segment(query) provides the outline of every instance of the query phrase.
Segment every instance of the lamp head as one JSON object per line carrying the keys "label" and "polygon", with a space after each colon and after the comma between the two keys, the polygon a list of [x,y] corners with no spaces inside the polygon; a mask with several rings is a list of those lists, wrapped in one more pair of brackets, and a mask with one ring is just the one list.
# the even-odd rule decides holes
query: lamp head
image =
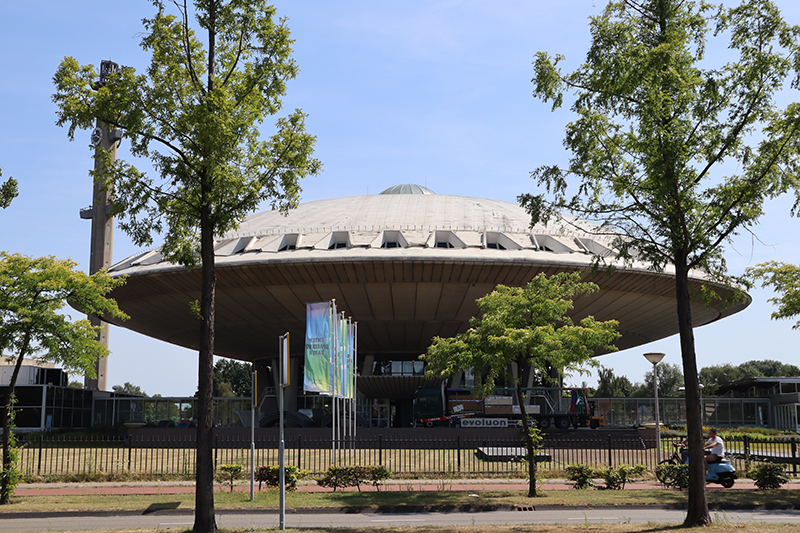
{"label": "lamp head", "polygon": [[665,354],[663,353],[655,352],[651,352],[649,353],[645,353],[644,356],[649,362],[655,365],[659,363],[665,356]]}

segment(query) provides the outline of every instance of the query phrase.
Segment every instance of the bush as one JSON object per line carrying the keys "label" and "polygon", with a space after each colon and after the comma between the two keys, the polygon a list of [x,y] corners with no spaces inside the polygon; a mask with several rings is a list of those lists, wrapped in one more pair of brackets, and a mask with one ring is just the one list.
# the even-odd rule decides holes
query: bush
{"label": "bush", "polygon": [[232,493],[235,481],[242,473],[244,469],[243,465],[233,464],[220,465],[219,469],[226,474],[226,480],[230,485],[230,490]]}
{"label": "bush", "polygon": [[358,485],[357,476],[353,467],[346,467],[330,466],[327,470],[322,478],[317,479],[317,483],[321,486],[333,488],[334,493],[339,488],[345,488]]}
{"label": "bush", "polygon": [[751,468],[748,473],[748,477],[752,478],[758,489],[778,489],[789,480],[783,465],[772,463],[765,463]]}
{"label": "bush", "polygon": [[571,464],[566,467],[565,471],[567,479],[575,483],[574,488],[577,489],[585,489],[594,486],[595,469],[586,465],[578,464]]}
{"label": "bush", "polygon": [[[279,488],[280,482],[280,466],[261,466],[256,471],[255,478],[259,483],[259,490],[260,492],[262,483],[266,484],[270,488]],[[295,466],[284,466],[284,479],[285,489],[289,491],[295,491],[297,488],[297,483],[300,476],[300,470]]]}
{"label": "bush", "polygon": [[367,475],[367,481],[371,482],[375,486],[378,491],[380,491],[380,484],[381,484],[392,477],[392,474],[389,470],[382,466],[368,466],[365,467]]}
{"label": "bush", "polygon": [[322,478],[317,479],[317,483],[321,486],[334,488],[334,493],[338,488],[357,487],[360,492],[360,483],[371,482],[379,491],[379,484],[391,477],[392,473],[382,466],[354,466],[346,467],[330,466]]}
{"label": "bush", "polygon": [[616,468],[610,467],[598,470],[597,473],[604,481],[605,485],[605,489],[614,490],[620,490],[625,488],[626,483],[635,477],[641,477],[648,471],[644,465],[638,465],[632,466],[623,464]]}
{"label": "bush", "polygon": [[664,464],[656,466],[656,476],[659,481],[666,486],[670,487],[674,487],[682,490],[688,487],[688,470],[687,465],[681,465]]}

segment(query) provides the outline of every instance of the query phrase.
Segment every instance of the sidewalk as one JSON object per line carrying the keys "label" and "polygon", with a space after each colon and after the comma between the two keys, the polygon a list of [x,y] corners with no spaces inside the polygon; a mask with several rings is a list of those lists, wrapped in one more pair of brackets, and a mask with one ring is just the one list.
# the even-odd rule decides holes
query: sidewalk
{"label": "sidewalk", "polygon": [[[157,482],[55,483],[43,483],[21,484],[14,490],[17,497],[33,496],[82,495],[104,494],[109,495],[148,495],[194,493],[194,481],[162,481]],[[523,491],[529,489],[526,480],[514,479],[457,479],[455,480],[390,480],[381,486],[381,491],[416,492],[453,491],[476,492],[488,490],[500,490]],[[538,487],[545,491],[558,490],[570,490],[573,484],[555,478],[539,481]],[[750,479],[738,479],[732,489],[725,489],[718,485],[708,485],[708,490],[755,490],[755,484]],[[656,481],[642,481],[626,484],[626,490],[660,489],[668,490]],[[298,484],[298,491],[307,492],[332,492],[330,488],[322,487],[311,481],[305,481]],[[800,490],[800,480],[793,479],[782,488],[786,490]],[[235,486],[234,490],[241,492],[249,492],[250,485],[248,480]],[[230,486],[222,484],[215,484],[215,491],[230,491]],[[366,484],[361,487],[362,492],[376,491],[375,487]],[[355,486],[342,491],[358,491]],[[258,491],[258,482],[254,487]],[[261,490],[269,490],[265,486]]]}

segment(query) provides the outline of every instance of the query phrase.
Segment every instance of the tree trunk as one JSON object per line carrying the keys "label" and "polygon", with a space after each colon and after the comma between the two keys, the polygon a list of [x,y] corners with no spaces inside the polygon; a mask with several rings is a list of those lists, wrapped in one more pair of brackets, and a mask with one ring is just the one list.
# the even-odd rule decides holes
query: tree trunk
{"label": "tree trunk", "polygon": [[687,428],[689,451],[689,475],[687,516],[684,523],[685,527],[704,526],[710,524],[705,481],[704,466],[705,461],[702,443],[702,423],[699,388],[699,384],[693,333],[691,305],[688,277],[685,258],[679,258],[675,261],[676,273],[677,311],[679,323],[679,334],[686,394]]}
{"label": "tree trunk", "polygon": [[202,271],[200,345],[198,375],[197,449],[195,522],[193,528],[197,532],[211,532],[216,530],[213,486],[214,476],[212,437],[213,419],[213,369],[215,310],[215,268],[213,244],[213,233],[210,220],[210,206],[203,206],[201,216],[201,267]]}
{"label": "tree trunk", "polygon": [[[216,531],[213,484],[214,478],[213,450],[212,446],[213,410],[213,359],[215,343],[215,282],[214,230],[210,192],[213,188],[213,178],[206,168],[200,175],[201,198],[200,217],[202,277],[201,286],[201,324],[198,380],[197,458],[195,520],[193,528],[195,532],[204,533]],[[215,73],[216,2],[212,0],[208,6],[208,70],[207,87],[208,93],[213,92]]]}
{"label": "tree trunk", "polygon": [[[524,440],[526,445],[528,461],[529,487],[528,497],[537,497],[537,492],[536,475],[537,471],[536,454],[536,448],[530,433],[530,423],[525,409],[524,398],[524,394],[522,386],[522,381],[518,376],[516,386],[516,390],[517,400],[520,407],[521,418]],[[519,374],[524,366],[518,363]]]}
{"label": "tree trunk", "polygon": [[[28,348],[31,336],[29,332],[26,332],[15,365],[3,402],[2,427],[3,431],[2,438],[2,469],[5,473],[10,470],[12,466],[11,461],[10,438],[10,423],[12,411],[12,400],[16,384],[23,360]],[[8,489],[8,478],[4,475],[0,481],[0,505],[4,505],[10,503],[10,492]]]}

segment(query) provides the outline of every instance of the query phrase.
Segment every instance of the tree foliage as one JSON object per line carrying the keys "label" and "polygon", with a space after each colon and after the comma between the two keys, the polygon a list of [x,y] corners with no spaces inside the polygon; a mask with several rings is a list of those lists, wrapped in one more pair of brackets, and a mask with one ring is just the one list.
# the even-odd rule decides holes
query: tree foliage
{"label": "tree foliage", "polygon": [[773,360],[753,360],[737,365],[725,364],[706,367],[701,368],[699,375],[700,382],[704,385],[703,392],[705,396],[712,396],[717,395],[720,388],[733,382],[758,377],[800,377],[800,369],[795,365],[787,364]]}
{"label": "tree foliage", "polygon": [[321,164],[311,156],[315,139],[304,130],[305,115],[299,109],[275,121],[275,134],[263,139],[258,128],[266,119],[279,113],[287,82],[299,71],[291,56],[291,41],[286,23],[275,19],[275,10],[263,0],[194,0],[192,7],[187,0],[153,1],[158,13],[145,21],[141,47],[152,55],[150,65],[142,75],[124,67],[97,85],[95,68],[68,57],[62,61],[54,77],[58,125],[67,126],[70,140],[77,129],[93,128],[97,120],[125,133],[132,156],[151,160],[156,176],[144,172],[124,160],[111,161],[110,153],[98,152],[108,172],[94,175],[115,191],[112,211],[137,245],[150,246],[155,235],[164,237],[161,252],[166,259],[190,267],[200,265],[202,272],[198,313],[200,321],[198,388],[197,482],[194,530],[213,531],[216,527],[213,498],[212,417],[212,379],[215,319],[215,287],[214,238],[236,228],[244,217],[265,203],[284,212],[298,203],[301,177],[318,173]]}
{"label": "tree foliage", "polygon": [[229,359],[220,359],[215,363],[213,372],[214,378],[214,397],[252,397],[252,366],[251,364]]}
{"label": "tree foliage", "polygon": [[616,376],[612,369],[601,366],[597,369],[598,379],[598,386],[594,394],[595,397],[608,398],[622,398],[631,396],[634,390],[634,386],[626,376]]}
{"label": "tree foliage", "polygon": [[[794,318],[800,315],[800,266],[773,261],[759,264],[756,268],[748,269],[748,273],[751,277],[762,280],[762,287],[771,287],[779,296],[771,298],[768,301],[774,304],[778,309],[771,314],[771,318],[776,320],[781,319]],[[793,329],[800,329],[800,320],[794,324]]]}
{"label": "tree foliage", "polygon": [[[659,397],[666,397],[676,392],[679,388],[684,387],[684,377],[680,366],[676,364],[666,363],[661,362],[656,367],[658,374],[658,389]],[[635,397],[653,397],[653,372],[648,370],[645,374],[643,383],[631,395]]]}
{"label": "tree foliage", "polygon": [[[775,93],[798,84],[798,28],[785,23],[775,5],[767,0],[747,0],[732,9],[683,0],[625,0],[610,2],[602,14],[590,20],[591,44],[584,63],[568,74],[561,71],[562,56],[538,52],[534,65],[534,95],[558,108],[563,104],[566,90],[575,94],[571,109],[576,116],[567,126],[564,144],[572,155],[566,167],[542,166],[531,174],[545,189],[544,195],[520,195],[520,200],[535,221],[549,220],[562,210],[602,224],[599,232],[615,236],[620,259],[644,261],[657,271],[674,265],[681,352],[687,392],[687,425],[690,450],[689,504],[685,525],[704,525],[710,523],[702,464],[702,430],[691,304],[704,294],[713,297],[713,287],[696,288],[689,285],[689,270],[702,269],[711,280],[727,281],[723,247],[737,232],[751,231],[762,214],[764,201],[795,186],[800,162],[800,104],[791,103],[780,109],[775,100]],[[728,48],[729,63],[712,64],[704,57],[709,34]]]}
{"label": "tree foliage", "polygon": [[[72,321],[64,309],[67,303],[87,314],[108,318],[126,318],[114,301],[105,297],[112,289],[123,284],[125,279],[111,279],[104,270],[90,276],[75,270],[76,263],[51,257],[32,258],[0,251],[0,353],[9,353],[16,362],[2,403],[3,441],[3,470],[11,468],[9,429],[13,395],[22,362],[31,357],[56,364],[69,373],[85,373],[93,377],[95,360],[108,354],[108,350],[96,338],[98,328],[92,326],[87,319]],[[0,487],[0,503],[8,503],[9,492]],[[0,483],[6,482],[6,477],[0,476]]]}
{"label": "tree foliage", "polygon": [[[8,207],[13,199],[18,195],[18,183],[13,177],[9,177],[9,179],[4,182],[0,182],[0,208],[4,209]],[[0,170],[0,177],[2,177],[2,170]]]}
{"label": "tree foliage", "polygon": [[[493,292],[477,300],[481,316],[473,318],[467,331],[452,338],[435,337],[423,358],[426,362],[428,376],[444,378],[466,369],[471,369],[476,381],[476,389],[485,396],[493,394],[498,381],[512,382],[520,406],[525,405],[521,375],[526,368],[546,376],[553,368],[561,373],[579,370],[599,352],[616,351],[612,343],[619,335],[616,330],[617,321],[598,322],[590,315],[576,324],[569,316],[574,298],[598,291],[597,284],[581,282],[581,272],[558,274],[548,277],[542,272],[523,288],[498,285]],[[530,488],[528,496],[536,496],[536,468],[534,439],[525,409],[521,409],[524,436],[528,454]],[[515,374],[512,370],[512,365],[519,369]]]}
{"label": "tree foliage", "polygon": [[141,389],[141,387],[133,384],[129,382],[125,382],[122,386],[118,385],[115,385],[111,388],[114,392],[141,396],[148,397],[147,393]]}

